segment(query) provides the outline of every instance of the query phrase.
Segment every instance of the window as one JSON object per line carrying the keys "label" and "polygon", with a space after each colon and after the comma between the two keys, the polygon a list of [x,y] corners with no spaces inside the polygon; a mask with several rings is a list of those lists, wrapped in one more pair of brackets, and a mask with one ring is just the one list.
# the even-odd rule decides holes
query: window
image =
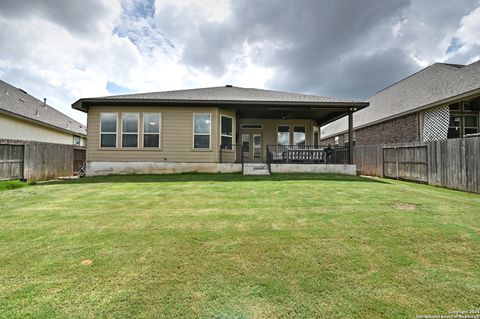
{"label": "window", "polygon": [[242,124],[240,127],[243,129],[262,129],[263,127],[263,125],[255,124]]}
{"label": "window", "polygon": [[[344,145],[347,146],[348,146],[349,140],[349,133],[347,132],[345,133],[344,134]],[[352,145],[355,146],[356,136],[356,131],[353,131],[352,134],[353,139],[352,140]]]}
{"label": "window", "polygon": [[150,148],[158,148],[160,147],[161,117],[161,113],[143,113],[143,124],[144,128],[143,133],[143,147]]}
{"label": "window", "polygon": [[479,132],[479,115],[473,106],[476,102],[461,102],[459,103],[449,104],[450,118],[448,131],[447,138],[461,138],[469,134],[474,134]]}
{"label": "window", "polygon": [[138,113],[124,113],[122,120],[122,147],[129,148],[134,148],[138,147],[138,127],[139,117]]}
{"label": "window", "polygon": [[211,114],[194,114],[194,149],[209,149],[210,147],[211,121]]}
{"label": "window", "polygon": [[221,148],[224,149],[232,149],[233,139],[233,119],[230,117],[221,115]]}
{"label": "window", "polygon": [[294,144],[300,146],[305,146],[306,142],[305,139],[306,135],[305,133],[306,131],[305,126],[294,126],[293,131],[293,136]]}
{"label": "window", "polygon": [[81,138],[78,136],[73,136],[73,144],[76,145],[80,145],[81,143]]}
{"label": "window", "polygon": [[313,141],[312,145],[313,144],[315,148],[319,147],[319,127],[315,127],[317,126],[313,127],[313,134],[312,139],[313,137]]}
{"label": "window", "polygon": [[100,127],[101,134],[100,145],[102,147],[111,147],[116,148],[117,132],[117,113],[101,113],[101,120]]}
{"label": "window", "polygon": [[336,145],[340,144],[339,143],[339,136],[337,136],[334,138],[335,144]]}
{"label": "window", "polygon": [[473,134],[478,133],[478,116],[476,115],[466,115],[464,118],[465,131],[465,135],[469,134]]}
{"label": "window", "polygon": [[279,125],[277,128],[277,144],[282,145],[290,145],[290,137],[289,126]]}

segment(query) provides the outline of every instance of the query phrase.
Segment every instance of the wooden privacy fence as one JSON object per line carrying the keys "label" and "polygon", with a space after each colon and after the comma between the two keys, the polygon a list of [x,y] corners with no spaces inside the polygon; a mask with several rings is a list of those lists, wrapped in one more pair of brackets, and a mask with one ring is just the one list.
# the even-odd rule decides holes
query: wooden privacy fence
{"label": "wooden privacy fence", "polygon": [[21,142],[14,144],[9,141],[0,141],[0,180],[23,178],[30,180],[44,180],[53,179],[58,177],[71,176],[76,172],[83,162],[85,158],[85,149],[64,144],[46,143],[29,141]]}
{"label": "wooden privacy fence", "polygon": [[0,180],[17,178],[18,179],[23,178],[23,171],[24,149],[24,145],[0,145]]}
{"label": "wooden privacy fence", "polygon": [[438,141],[382,145],[354,146],[354,161],[360,174],[365,175],[394,178],[426,183],[431,185],[440,186],[466,191],[480,193],[480,137],[453,139]]}
{"label": "wooden privacy fence", "polygon": [[383,156],[383,176],[393,178],[402,179],[427,183],[428,181],[427,145],[392,146],[385,146],[382,148]]}

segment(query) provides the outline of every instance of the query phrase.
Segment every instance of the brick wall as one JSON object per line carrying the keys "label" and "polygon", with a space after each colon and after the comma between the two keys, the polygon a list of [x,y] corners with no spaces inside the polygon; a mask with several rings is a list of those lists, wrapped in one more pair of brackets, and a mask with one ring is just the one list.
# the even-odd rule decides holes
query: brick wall
{"label": "brick wall", "polygon": [[[355,145],[369,145],[382,144],[406,142],[419,141],[420,139],[419,116],[419,112],[401,117],[356,130],[356,136]],[[323,145],[328,144],[335,145],[334,136],[326,139],[322,139],[321,144]],[[344,133],[339,135],[339,144],[343,146],[344,138]]]}
{"label": "brick wall", "polygon": [[380,123],[364,128],[357,130],[356,137],[356,145],[368,145],[381,144],[396,143],[418,141],[420,140],[419,130],[419,113],[415,113]]}

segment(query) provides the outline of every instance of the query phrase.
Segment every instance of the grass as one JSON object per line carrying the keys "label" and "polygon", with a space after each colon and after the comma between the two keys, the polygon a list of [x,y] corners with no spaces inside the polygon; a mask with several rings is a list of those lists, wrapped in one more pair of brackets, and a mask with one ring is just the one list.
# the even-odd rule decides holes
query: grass
{"label": "grass", "polygon": [[8,180],[6,181],[0,181],[0,191],[2,191],[14,189],[21,188],[35,184],[32,182],[23,182],[19,180]]}
{"label": "grass", "polygon": [[11,318],[179,318],[413,318],[417,315],[447,314],[451,311],[480,309],[480,195],[398,181],[334,175],[277,175],[248,178],[240,175],[186,174],[162,176],[114,176],[38,184],[34,186],[0,192],[0,317]]}

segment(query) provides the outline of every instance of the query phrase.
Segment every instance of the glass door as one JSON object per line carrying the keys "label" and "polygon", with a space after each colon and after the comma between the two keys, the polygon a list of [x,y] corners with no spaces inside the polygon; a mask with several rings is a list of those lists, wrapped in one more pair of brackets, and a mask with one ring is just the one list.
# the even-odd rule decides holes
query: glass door
{"label": "glass door", "polygon": [[243,134],[242,135],[242,152],[243,160],[244,162],[248,162],[250,158],[250,134],[246,133],[245,133]]}
{"label": "glass door", "polygon": [[241,135],[242,139],[242,150],[243,158],[244,162],[262,162],[262,135],[259,133],[244,133]]}
{"label": "glass door", "polygon": [[262,138],[261,134],[252,134],[252,138],[253,142],[252,143],[253,148],[252,157],[253,155],[252,161],[255,162],[261,162],[262,160]]}

